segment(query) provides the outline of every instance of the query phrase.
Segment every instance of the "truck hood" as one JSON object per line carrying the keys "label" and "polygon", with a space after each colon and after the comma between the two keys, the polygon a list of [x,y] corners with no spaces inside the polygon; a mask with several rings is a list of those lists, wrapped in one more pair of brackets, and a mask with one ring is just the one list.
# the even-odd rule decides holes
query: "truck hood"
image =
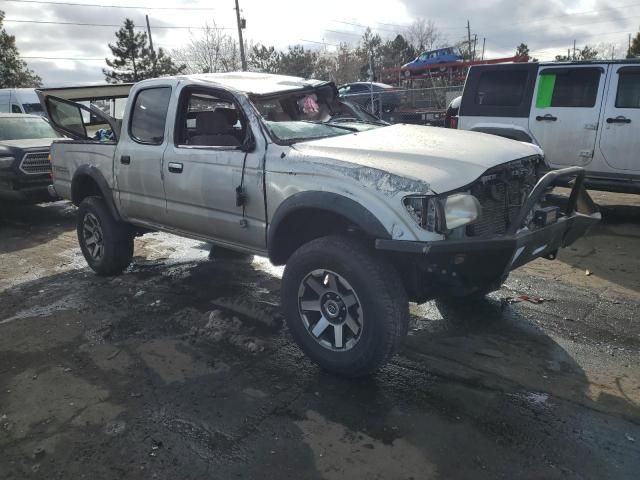
{"label": "truck hood", "polygon": [[542,150],[534,145],[487,134],[433,127],[399,124],[361,132],[294,144],[293,148],[315,163],[322,163],[328,166],[333,162],[341,163],[341,167],[366,167],[409,180],[415,185],[426,185],[434,193],[448,192],[469,184],[478,178],[488,169],[501,164],[533,155],[542,155]]}
{"label": "truck hood", "polygon": [[39,148],[46,148],[50,146],[53,141],[60,138],[52,138],[50,139],[30,139],[8,140],[0,140],[0,146],[14,147],[22,149]]}

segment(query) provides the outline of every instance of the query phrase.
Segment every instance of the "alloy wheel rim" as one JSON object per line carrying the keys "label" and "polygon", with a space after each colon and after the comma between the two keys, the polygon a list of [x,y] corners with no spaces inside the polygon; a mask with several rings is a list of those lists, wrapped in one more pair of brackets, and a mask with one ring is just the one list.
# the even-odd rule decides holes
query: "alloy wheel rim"
{"label": "alloy wheel rim", "polygon": [[321,346],[331,351],[347,351],[352,349],[362,337],[363,321],[362,307],[356,292],[346,279],[332,271],[324,269],[318,269],[311,272],[301,281],[298,292],[298,301],[300,316],[309,335]]}
{"label": "alloy wheel rim", "polygon": [[88,213],[84,216],[82,229],[84,242],[89,255],[95,260],[101,260],[104,254],[104,244],[103,233],[99,222],[96,216],[92,213]]}

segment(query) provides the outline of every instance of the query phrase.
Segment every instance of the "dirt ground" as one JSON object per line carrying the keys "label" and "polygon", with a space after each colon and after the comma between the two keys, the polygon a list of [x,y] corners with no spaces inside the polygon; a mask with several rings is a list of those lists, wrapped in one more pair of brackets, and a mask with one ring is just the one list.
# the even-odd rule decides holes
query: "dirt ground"
{"label": "dirt ground", "polygon": [[64,202],[21,208],[5,208],[0,215],[0,479],[91,479],[419,479],[484,478],[565,479],[638,479],[640,464],[640,197],[595,193],[605,220],[577,245],[561,252],[557,261],[538,260],[514,272],[500,291],[491,294],[486,302],[450,310],[434,302],[412,306],[412,326],[401,354],[372,379],[348,380],[327,375],[306,360],[284,328],[278,305],[280,270],[265,260],[208,260],[208,245],[163,234],[151,234],[137,240],[134,264],[120,278],[98,278],[88,269],[76,243],[75,208]]}

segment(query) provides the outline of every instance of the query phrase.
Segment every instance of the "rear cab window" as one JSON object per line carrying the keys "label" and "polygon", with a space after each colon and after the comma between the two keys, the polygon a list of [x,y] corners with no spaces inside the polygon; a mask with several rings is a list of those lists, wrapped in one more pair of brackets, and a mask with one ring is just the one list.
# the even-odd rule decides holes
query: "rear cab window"
{"label": "rear cab window", "polygon": [[171,95],[171,87],[153,87],[142,90],[137,93],[133,108],[131,114],[131,118],[129,126],[129,134],[134,141],[145,144],[159,145],[163,143],[168,106]]}

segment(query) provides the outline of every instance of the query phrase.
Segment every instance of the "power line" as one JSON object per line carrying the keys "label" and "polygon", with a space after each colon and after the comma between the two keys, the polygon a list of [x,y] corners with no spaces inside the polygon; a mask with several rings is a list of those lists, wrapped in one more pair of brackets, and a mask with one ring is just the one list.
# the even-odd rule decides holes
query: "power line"
{"label": "power line", "polygon": [[335,33],[338,34],[351,36],[362,37],[362,34],[353,33],[349,32],[339,31],[335,30],[331,30],[325,29],[325,32]]}
{"label": "power line", "polygon": [[[342,21],[336,20],[332,20],[333,22],[363,28],[368,28],[372,30],[380,30],[386,32],[397,33],[397,29],[391,29],[380,27],[372,27],[370,26],[357,23]],[[378,24],[378,21],[374,23]]]}
{"label": "power line", "polygon": [[81,57],[60,57],[38,56],[25,56],[21,55],[20,58],[25,59],[53,60],[65,60],[88,61],[105,61],[105,58]]}
{"label": "power line", "polygon": [[338,47],[341,45],[326,42],[322,41],[309,40],[303,39],[299,39],[299,41],[316,44],[326,45]]}
{"label": "power line", "polygon": [[[51,21],[25,20],[21,19],[4,19],[4,22],[19,23],[44,24],[61,25],[81,26],[102,27],[122,27],[122,24],[107,24],[89,23],[73,22]],[[169,25],[161,26],[163,25],[154,26],[154,29],[201,29],[205,27],[185,26]],[[225,30],[232,30],[234,27],[216,27],[216,29]],[[146,27],[135,27],[143,30]]]}
{"label": "power line", "polygon": [[146,6],[114,5],[92,4],[65,2],[61,2],[41,0],[0,0],[4,2],[53,5],[76,6],[102,8],[136,9],[153,10],[181,10],[204,11],[212,11],[217,9],[210,7],[158,7]]}

